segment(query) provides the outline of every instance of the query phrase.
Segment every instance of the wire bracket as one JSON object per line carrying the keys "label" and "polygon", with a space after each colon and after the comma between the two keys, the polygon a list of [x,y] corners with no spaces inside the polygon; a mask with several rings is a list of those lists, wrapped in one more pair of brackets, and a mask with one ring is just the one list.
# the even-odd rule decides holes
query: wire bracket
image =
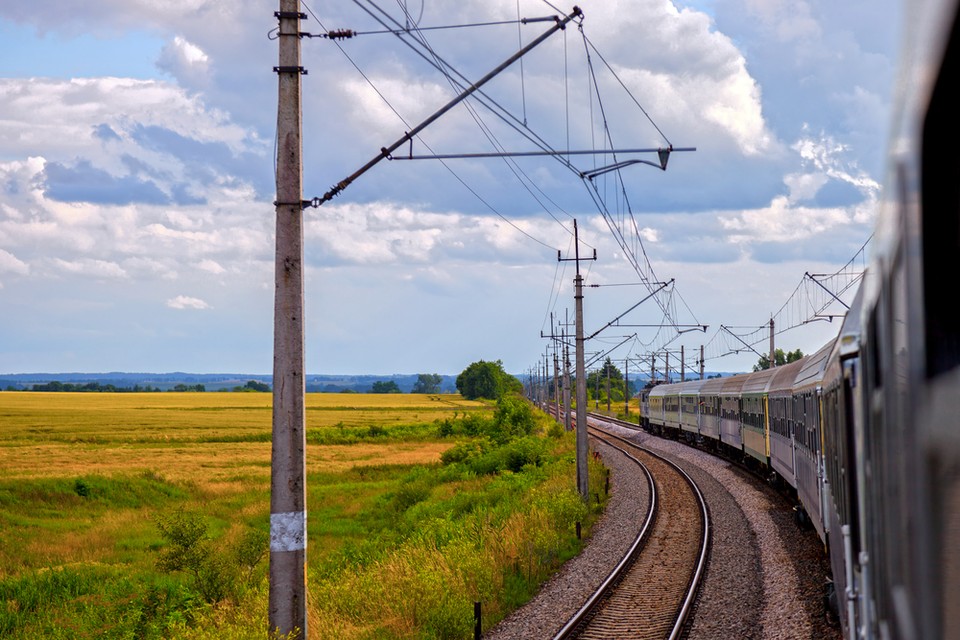
{"label": "wire bracket", "polygon": [[308,74],[308,70],[307,70],[302,66],[274,66],[273,71],[277,73],[284,73],[306,75]]}
{"label": "wire bracket", "polygon": [[319,198],[316,197],[309,200],[302,200],[298,202],[284,202],[274,201],[273,206],[297,206],[303,209],[312,207],[315,208],[319,207],[321,203]]}

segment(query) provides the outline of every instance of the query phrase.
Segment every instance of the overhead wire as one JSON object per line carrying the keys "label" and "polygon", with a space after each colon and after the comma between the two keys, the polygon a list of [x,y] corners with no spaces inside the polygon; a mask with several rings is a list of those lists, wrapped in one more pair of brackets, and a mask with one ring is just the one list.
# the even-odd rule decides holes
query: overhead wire
{"label": "overhead wire", "polygon": [[[533,191],[530,187],[536,187],[535,182],[526,174],[515,160],[511,158],[504,157],[502,159],[509,169],[525,189],[543,210],[572,236],[572,232],[550,210]],[[467,100],[462,103],[483,134],[494,148],[502,153],[505,149],[493,132],[473,106]],[[417,40],[437,63],[437,68],[440,69],[444,67],[434,49],[423,35],[418,33]],[[449,74],[444,72],[445,77],[452,88],[456,91],[460,88],[458,83]],[[572,215],[564,211],[571,219]],[[416,28],[412,31],[419,32]],[[526,124],[526,117],[523,122]],[[372,0],[367,0],[374,4]]]}
{"label": "overhead wire", "polygon": [[[470,97],[485,106],[508,125],[542,151],[550,153],[552,157],[561,161],[567,168],[575,173],[580,173],[571,163],[560,160],[555,149],[534,132],[525,126],[523,122],[481,89],[477,89]],[[435,61],[402,37],[404,34],[412,37],[410,32],[403,31],[396,34],[401,41],[429,64],[446,76],[460,91],[473,84],[454,67],[434,52]],[[362,5],[360,0],[352,0],[355,4],[384,26],[387,25],[368,8]],[[388,13],[384,11],[372,0],[365,0],[392,22],[397,22]],[[457,75],[459,80],[451,76]]]}
{"label": "overhead wire", "polygon": [[[453,74],[460,78],[469,85],[470,81],[464,75],[438,55],[422,35],[416,36],[415,30],[404,30],[403,34],[410,36],[413,40],[427,51],[429,56],[401,37],[401,41],[413,50],[430,65],[442,73],[455,91],[461,91],[466,87]],[[509,126],[532,142],[542,150],[557,158],[557,151],[536,134],[525,127],[525,122],[521,123],[516,117],[481,90],[477,90],[471,97],[481,103]],[[527,176],[513,159],[504,158],[505,162],[528,192],[548,214],[571,235],[572,231],[550,211],[530,189],[534,189],[559,210],[572,219],[573,215],[565,210],[551,198],[532,180]],[[488,126],[484,125],[475,110],[465,100],[464,105],[490,142],[500,151],[504,150],[502,146],[493,141],[494,136]],[[365,0],[374,8],[383,15],[386,20],[396,23],[396,20],[371,0]],[[359,0],[353,0],[357,5],[382,25],[387,26],[382,19],[361,4]],[[568,161],[560,161],[572,171],[578,172]],[[518,172],[523,173],[525,178],[519,177]],[[477,94],[482,95],[484,99],[479,98]]]}
{"label": "overhead wire", "polygon": [[[521,88],[521,96],[523,115],[523,123],[525,127],[527,124],[526,100],[525,85],[524,62],[522,56],[519,61],[520,66]],[[518,47],[523,49],[522,33],[520,19],[520,0],[517,0],[516,4],[517,12],[517,25]]]}
{"label": "overhead wire", "polygon": [[[617,170],[614,176],[615,209],[620,217],[614,220],[603,195],[593,181],[584,181],[591,198],[634,268],[648,287],[656,278],[642,242],[638,225],[630,204],[622,174]],[[461,91],[470,84],[466,77],[438,55],[422,32],[431,29],[419,25],[423,12],[423,2],[419,17],[414,21],[405,2],[397,1],[407,21],[405,28],[372,0],[367,0],[368,8],[359,0],[354,0],[355,4],[385,28],[381,33],[392,33],[425,61],[440,72],[454,90]],[[483,91],[476,91],[473,98],[516,132],[582,178],[583,174],[560,152],[527,127],[524,73],[521,60],[523,115],[522,121]],[[538,191],[544,198],[569,217],[574,216],[560,207],[513,161],[504,161],[519,182],[542,208],[563,228],[572,233],[533,192]],[[441,158],[442,165],[487,208],[528,238],[547,248],[554,248],[526,232],[508,219],[471,187]],[[580,26],[587,56],[593,51],[617,80],[637,106],[665,140],[669,141],[591,41],[584,35],[581,20]],[[564,91],[567,151],[570,145],[569,66],[566,32],[564,38]],[[590,69],[588,84],[596,93],[597,105],[600,110],[605,137],[613,150],[611,134],[604,110],[595,71],[592,62],[588,62]],[[493,148],[503,150],[503,146],[473,106],[464,101],[468,111]],[[340,45],[336,43],[341,52],[401,121],[410,126]],[[675,325],[674,315],[660,296],[654,296],[665,315]],[[623,230],[625,221],[632,229],[636,244],[629,242]],[[594,122],[593,111],[594,91],[588,90],[591,116],[590,121]],[[418,135],[415,139],[432,152],[430,146]],[[591,127],[591,138],[596,149],[595,129]],[[549,1],[545,3],[555,11],[563,13]],[[314,19],[324,27],[312,10],[307,7]],[[642,256],[644,264],[640,264],[635,246]],[[385,20],[394,23],[398,28],[392,30]],[[518,21],[518,37],[522,38]],[[496,23],[473,23],[477,25]],[[500,21],[507,24],[515,21]],[[608,184],[605,176],[602,183]]]}
{"label": "overhead wire", "polygon": [[[445,169],[472,194],[493,213],[516,230],[531,240],[552,251],[554,247],[529,234],[512,222],[470,186],[444,161],[440,160]],[[342,47],[337,41],[333,41],[343,55],[405,126],[410,126],[403,117],[393,106],[376,86]],[[322,22],[304,1],[302,4],[321,27],[325,29]],[[417,138],[424,146],[432,151],[429,145],[418,134]]]}
{"label": "overhead wire", "polygon": [[584,40],[597,55],[637,107],[644,115],[650,123],[667,143],[672,146],[671,142],[636,98],[613,68],[607,61],[603,55],[581,29]]}
{"label": "overhead wire", "polygon": [[[621,214],[619,225],[613,220],[605,199],[595,181],[584,178],[583,182],[596,196],[594,200],[609,228],[643,283],[654,293],[654,284],[658,279],[648,256],[634,215],[630,204],[621,170],[617,168],[613,173],[618,183],[619,188],[615,188],[617,206],[622,201],[625,213]],[[591,100],[595,95],[602,123],[604,136],[611,149],[615,148],[612,138],[590,50],[597,50],[589,41],[581,26],[580,31],[584,40],[585,55],[591,83]],[[654,299],[667,319],[679,334],[679,323],[674,309],[663,299],[667,296],[655,293]],[[633,231],[632,238],[633,242],[629,243],[621,223],[628,216]],[[604,59],[604,64],[626,90],[625,85],[609,64]],[[648,119],[650,117],[634,97],[634,101]],[[617,159],[615,152],[611,154],[616,164]],[[660,128],[650,121],[661,135]],[[640,256],[636,255],[638,247]],[[640,258],[644,261],[641,265]],[[670,142],[663,136],[665,141]]]}

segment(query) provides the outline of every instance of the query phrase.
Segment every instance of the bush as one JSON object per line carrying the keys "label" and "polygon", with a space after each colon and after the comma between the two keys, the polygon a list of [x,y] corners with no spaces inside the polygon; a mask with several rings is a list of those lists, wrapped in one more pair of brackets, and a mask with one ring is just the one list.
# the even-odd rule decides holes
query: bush
{"label": "bush", "polygon": [[441,460],[444,465],[448,465],[458,463],[464,463],[472,459],[480,456],[488,452],[490,448],[489,440],[476,440],[470,442],[460,443],[449,449],[441,454]]}
{"label": "bush", "polygon": [[520,472],[528,465],[535,466],[539,466],[543,463],[545,456],[545,449],[544,442],[538,438],[528,437],[524,437],[516,440],[503,448],[503,457],[504,467],[509,470],[515,472]]}
{"label": "bush", "polygon": [[528,436],[533,433],[536,423],[532,406],[523,398],[517,395],[506,395],[499,399],[494,415],[493,428],[491,438],[500,443],[504,443],[518,436]]}
{"label": "bush", "polygon": [[269,536],[265,531],[250,529],[246,531],[232,548],[223,549],[221,545],[216,545],[208,534],[206,522],[198,514],[186,514],[182,508],[170,515],[156,517],[156,524],[166,544],[159,552],[157,566],[159,570],[168,573],[182,571],[190,575],[195,589],[206,602],[215,603],[230,598],[237,601],[244,589],[256,582],[256,568],[267,552]]}
{"label": "bush", "polygon": [[74,491],[78,497],[88,497],[90,493],[90,488],[88,484],[81,478],[77,478],[74,483]]}

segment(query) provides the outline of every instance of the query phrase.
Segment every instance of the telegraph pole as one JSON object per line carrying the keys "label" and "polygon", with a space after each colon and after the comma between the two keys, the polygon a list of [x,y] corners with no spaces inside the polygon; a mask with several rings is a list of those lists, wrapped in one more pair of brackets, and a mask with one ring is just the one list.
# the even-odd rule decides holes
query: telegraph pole
{"label": "telegraph pole", "polygon": [[555,416],[558,422],[560,418],[560,405],[561,399],[559,385],[559,380],[560,376],[559,369],[559,350],[555,348],[553,358],[554,372],[554,376],[553,380],[554,384],[554,394]]}
{"label": "telegraph pole", "polygon": [[624,380],[624,389],[625,411],[625,418],[629,421],[629,401],[630,399],[629,386],[628,369],[629,359],[625,357]]}
{"label": "telegraph pole", "polygon": [[772,316],[769,323],[769,361],[771,369],[776,366],[775,358],[774,321]]}
{"label": "telegraph pole", "polygon": [[606,373],[606,383],[607,405],[607,409],[608,415],[611,411],[610,382],[610,368],[612,368],[612,364],[609,360],[605,363]]}
{"label": "telegraph pole", "polygon": [[300,20],[307,17],[300,12],[300,0],[280,0],[280,10],[275,14],[279,21],[279,65],[273,69],[278,75],[278,119],[277,132],[275,298],[270,524],[269,613],[270,631],[305,639],[307,635],[306,597],[306,523],[304,369],[303,275],[301,74],[305,72],[300,65]]}
{"label": "telegraph pole", "polygon": [[565,330],[565,326],[561,333],[564,350],[563,388],[564,418],[564,425],[565,431],[572,431],[571,420],[570,382],[569,373],[570,369],[569,346],[566,341]]}
{"label": "telegraph pole", "polygon": [[[575,308],[576,394],[576,455],[577,485],[580,495],[584,502],[589,501],[589,492],[587,463],[588,451],[586,414],[587,410],[587,401],[584,348],[583,313],[583,283],[579,267],[580,263],[578,229],[574,219],[575,253],[574,261],[576,266],[575,287]],[[563,259],[558,250],[558,261],[567,261],[571,259]],[[596,260],[596,249],[594,253],[592,260]]]}
{"label": "telegraph pole", "polygon": [[599,412],[599,389],[600,373],[601,372],[597,371],[595,381],[595,409]]}

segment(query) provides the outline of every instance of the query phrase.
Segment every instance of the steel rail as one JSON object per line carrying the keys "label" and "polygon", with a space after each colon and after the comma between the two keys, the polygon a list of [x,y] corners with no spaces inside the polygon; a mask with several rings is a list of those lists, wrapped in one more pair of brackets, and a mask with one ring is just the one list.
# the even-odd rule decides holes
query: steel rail
{"label": "steel rail", "polygon": [[[680,473],[691,488],[697,499],[701,513],[701,543],[697,563],[673,627],[669,636],[669,640],[676,640],[681,637],[699,588],[705,570],[710,541],[711,531],[708,509],[705,498],[694,480],[678,465],[659,454],[618,435],[606,431],[595,425],[593,429],[642,451],[651,456],[663,461]],[[596,420],[602,420],[617,424],[619,421],[600,414],[589,414]]]}
{"label": "steel rail", "polygon": [[642,462],[623,449],[607,442],[607,444],[617,450],[634,462],[643,470],[648,482],[648,486],[650,493],[650,504],[645,521],[629,549],[620,561],[601,584],[580,608],[556,634],[552,640],[565,640],[575,637],[575,633],[583,622],[594,612],[596,608],[612,590],[629,567],[642,548],[648,537],[655,518],[658,505],[658,497],[655,483],[651,473]]}

